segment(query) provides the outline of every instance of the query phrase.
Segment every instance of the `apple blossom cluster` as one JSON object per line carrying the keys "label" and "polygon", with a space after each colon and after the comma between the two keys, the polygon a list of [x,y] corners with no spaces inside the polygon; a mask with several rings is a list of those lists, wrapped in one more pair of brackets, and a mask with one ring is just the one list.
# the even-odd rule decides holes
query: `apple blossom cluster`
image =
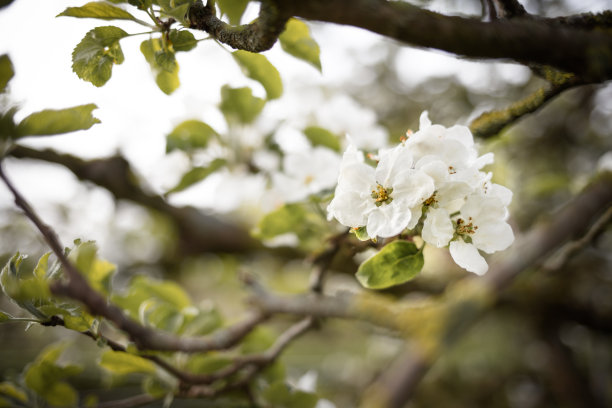
{"label": "apple blossom cluster", "polygon": [[357,229],[364,229],[369,238],[396,236],[407,229],[412,230],[421,225],[421,237],[426,243],[440,248],[448,246],[452,257],[457,264],[468,271],[481,275],[487,271],[489,265],[479,251],[490,253],[506,249],[514,240],[513,232],[507,221],[512,192],[504,187],[491,182],[491,174],[480,171],[484,166],[493,162],[493,153],[478,156],[471,132],[467,127],[457,125],[450,128],[432,124],[424,111],[420,118],[420,130],[414,133],[408,132],[404,141],[394,147],[379,150],[376,167],[366,164],[363,153],[351,143],[343,154],[335,195],[328,208],[329,219],[336,218],[341,224]]}

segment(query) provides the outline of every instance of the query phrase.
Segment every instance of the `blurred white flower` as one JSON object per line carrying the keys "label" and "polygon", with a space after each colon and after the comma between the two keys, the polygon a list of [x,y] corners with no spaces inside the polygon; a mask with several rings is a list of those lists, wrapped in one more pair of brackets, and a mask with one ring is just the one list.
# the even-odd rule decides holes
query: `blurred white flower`
{"label": "blurred white flower", "polygon": [[609,151],[602,155],[598,161],[597,168],[598,172],[612,172],[612,151]]}
{"label": "blurred white flower", "polygon": [[418,207],[435,192],[433,179],[421,171],[413,169],[413,157],[407,147],[401,144],[380,154],[380,161],[375,169],[364,162],[363,155],[354,145],[350,144],[343,156],[338,183],[334,198],[328,208],[329,216],[337,219],[341,224],[352,227],[366,227],[367,234],[372,238],[381,237],[390,237],[400,233],[409,226],[413,217],[413,208]]}
{"label": "blurred white flower", "polygon": [[[310,370],[297,380],[296,388],[302,391],[314,393],[316,392],[316,386],[318,374],[314,371]],[[319,399],[315,407],[313,408],[336,408],[336,405],[330,401],[326,399]]]}
{"label": "blurred white flower", "polygon": [[285,202],[289,203],[303,200],[309,196],[334,187],[337,181],[341,160],[339,154],[327,148],[317,146],[309,149],[295,152],[290,152],[285,155],[283,159],[283,171],[274,173],[272,176],[274,188]]}

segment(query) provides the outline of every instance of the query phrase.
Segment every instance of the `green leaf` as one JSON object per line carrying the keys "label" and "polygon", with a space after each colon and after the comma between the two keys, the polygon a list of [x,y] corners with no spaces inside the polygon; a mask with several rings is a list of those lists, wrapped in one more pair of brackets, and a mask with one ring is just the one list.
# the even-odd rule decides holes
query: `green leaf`
{"label": "green leaf", "polygon": [[120,8],[102,1],[97,1],[95,2],[90,2],[80,7],[69,7],[63,12],[57,15],[57,17],[61,16],[65,16],[81,18],[93,18],[105,20],[113,20],[115,19],[136,21],[136,18],[126,11]]}
{"label": "green leaf", "polygon": [[[136,7],[141,10],[146,10],[150,7],[152,6],[153,2],[152,0],[128,0],[127,2],[131,5]],[[108,0],[114,3],[118,3],[125,2],[125,0]]]}
{"label": "green leaf", "polygon": [[166,138],[166,152],[168,153],[176,149],[182,150],[190,153],[192,150],[206,147],[211,139],[218,136],[216,131],[206,123],[198,120],[187,120],[178,125],[174,129]]}
{"label": "green leaf", "polygon": [[124,30],[114,26],[104,26],[102,27],[97,27],[87,33],[83,39],[75,48],[72,54],[72,68],[79,78],[89,82],[98,87],[102,86],[111,78],[113,64],[123,64],[124,56],[119,43],[120,39],[128,35]]}
{"label": "green leaf", "polygon": [[88,104],[65,109],[55,110],[49,109],[33,113],[22,120],[17,126],[17,132],[19,137],[32,136],[43,136],[61,134],[75,131],[88,129],[95,124],[101,121],[92,115],[92,111],[98,107],[94,104]]}
{"label": "green leaf", "polygon": [[191,300],[185,291],[176,283],[169,281],[159,281],[143,276],[136,276],[132,281],[125,295],[113,295],[113,302],[130,313],[133,318],[139,318],[140,307],[143,302],[153,299],[167,303],[176,309],[179,310],[192,306]]}
{"label": "green leaf", "polygon": [[283,84],[278,70],[269,62],[267,58],[263,55],[242,50],[239,50],[232,53],[233,57],[241,67],[244,73],[250,78],[260,82],[266,91],[268,100],[279,98],[283,92]]}
{"label": "green leaf", "polygon": [[294,203],[290,204],[286,204],[280,208],[265,215],[260,221],[256,235],[263,240],[270,240],[280,235],[287,234],[295,234],[298,238],[302,247],[309,249],[314,249],[319,248],[322,242],[321,237],[327,232],[327,222],[317,213],[310,209],[309,204],[301,203]]}
{"label": "green leaf", "polygon": [[184,321],[184,317],[180,310],[175,306],[166,302],[154,299],[149,299],[141,303],[139,309],[139,319],[141,323],[166,331],[176,333],[183,325]]}
{"label": "green leaf", "polygon": [[358,269],[356,276],[359,281],[364,287],[372,289],[382,289],[407,282],[415,277],[422,270],[424,263],[423,253],[418,249],[414,243],[400,240],[396,240],[388,244],[379,252],[362,263]]}
{"label": "green leaf", "polygon": [[350,230],[352,231],[360,241],[367,241],[371,239],[367,232],[367,228],[364,226],[356,228]]}
{"label": "green leaf", "polygon": [[[141,10],[146,10],[150,7],[152,6],[153,2],[152,0],[128,0],[129,4],[136,7]],[[123,2],[126,0],[111,0],[109,1],[116,3]]]}
{"label": "green leaf", "polygon": [[48,259],[51,254],[51,252],[46,252],[48,253],[43,254],[39,260],[35,268],[33,273],[36,278],[41,279],[45,279],[46,277],[47,272],[48,268]]}
{"label": "green leaf", "polygon": [[231,364],[233,360],[228,356],[219,354],[212,352],[214,353],[196,354],[187,361],[186,368],[189,372],[200,374],[211,374]]}
{"label": "green leaf", "polygon": [[195,167],[191,169],[183,175],[181,179],[177,185],[167,192],[167,194],[173,193],[181,191],[198,182],[203,180],[211,174],[223,167],[227,164],[226,159],[217,158],[212,161],[207,167]]}
{"label": "green leaf", "polygon": [[0,323],[7,321],[10,321],[12,318],[13,317],[1,311],[0,312]]}
{"label": "green leaf", "polygon": [[184,308],[183,313],[186,321],[180,331],[181,334],[188,336],[202,336],[208,334],[221,327],[223,323],[222,317],[216,308],[212,308],[211,310],[205,310],[203,311],[192,308],[192,310],[196,310],[197,314],[191,313],[186,313]]}
{"label": "green leaf", "polygon": [[321,72],[320,51],[318,44],[311,36],[307,24],[300,20],[291,17],[287,23],[284,31],[279,37],[281,46],[284,51],[293,56],[309,63]]}
{"label": "green leaf", "polygon": [[314,126],[310,126],[302,131],[309,140],[313,146],[323,146],[333,150],[339,152],[341,148],[339,140],[337,136],[328,130],[320,127]]}
{"label": "green leaf", "polygon": [[[157,38],[146,40],[141,43],[140,49],[148,63],[149,63],[157,85],[165,93],[169,95],[177,89],[180,84],[178,76],[179,68],[173,53],[168,50],[163,48],[161,40]],[[160,62],[165,65],[160,65]]]}
{"label": "green leaf", "polygon": [[76,266],[79,271],[83,274],[93,289],[106,295],[110,294],[112,276],[116,270],[115,265],[105,260],[98,258],[97,253],[98,249],[96,244],[92,241],[81,243],[70,253],[69,257]]}
{"label": "green leaf", "polygon": [[218,5],[220,9],[222,14],[227,15],[227,16],[231,25],[238,25],[245,10],[250,0],[217,0],[216,4]]}
{"label": "green leaf", "polygon": [[9,397],[14,400],[26,403],[28,400],[27,394],[22,390],[18,388],[13,384],[7,381],[0,383],[0,395],[4,395]]}
{"label": "green leaf", "polygon": [[46,400],[50,405],[61,407],[75,406],[78,400],[78,395],[73,387],[63,380],[66,378],[77,375],[82,371],[81,367],[73,365],[60,366],[55,363],[67,346],[66,342],[52,345],[44,349],[39,355],[35,361],[29,365],[25,372],[24,377],[26,385]]}
{"label": "green leaf", "polygon": [[186,0],[182,1],[176,0],[157,0],[164,14],[175,19],[180,22],[185,22],[185,18],[191,5],[191,0]]}
{"label": "green leaf", "polygon": [[221,90],[221,96],[222,100],[220,108],[226,119],[230,123],[237,122],[243,124],[252,123],[261,112],[265,104],[265,100],[252,95],[252,91],[249,87],[237,88],[232,88],[225,84]]}
{"label": "green leaf", "polygon": [[8,55],[6,54],[0,56],[0,93],[5,93],[7,85],[10,80],[14,75],[14,68],[10,59]]}
{"label": "green leaf", "polygon": [[100,364],[103,368],[115,374],[122,375],[135,373],[146,374],[153,374],[156,372],[156,368],[155,364],[148,360],[138,356],[124,352],[115,351],[111,350],[107,350],[101,357]]}
{"label": "green leaf", "polygon": [[178,30],[172,29],[169,34],[169,38],[172,45],[173,50],[177,52],[182,51],[189,51],[197,46],[197,41],[191,32],[184,30]]}

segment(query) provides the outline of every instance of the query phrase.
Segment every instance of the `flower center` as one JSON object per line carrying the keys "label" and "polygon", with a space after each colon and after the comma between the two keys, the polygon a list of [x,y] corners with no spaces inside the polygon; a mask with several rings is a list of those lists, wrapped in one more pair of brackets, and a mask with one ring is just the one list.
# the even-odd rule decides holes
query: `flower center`
{"label": "flower center", "polygon": [[433,191],[435,192],[427,199],[423,202],[423,205],[426,206],[431,206],[438,202],[437,197],[437,191]]}
{"label": "flower center", "polygon": [[478,228],[478,226],[474,225],[472,219],[472,217],[469,217],[467,221],[462,219],[462,218],[457,219],[456,224],[457,225],[456,230],[458,234],[463,235],[470,235],[475,233]]}
{"label": "flower center", "polygon": [[393,199],[391,195],[393,188],[385,188],[381,185],[377,183],[377,187],[376,190],[372,190],[371,197],[374,199],[376,207],[380,207],[383,203],[387,204],[391,203]]}

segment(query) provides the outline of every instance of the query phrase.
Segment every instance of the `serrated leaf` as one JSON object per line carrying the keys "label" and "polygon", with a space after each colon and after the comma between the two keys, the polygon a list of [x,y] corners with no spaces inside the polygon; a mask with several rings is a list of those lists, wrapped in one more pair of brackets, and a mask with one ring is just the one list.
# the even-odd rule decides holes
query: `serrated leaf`
{"label": "serrated leaf", "polygon": [[250,0],[217,0],[216,4],[219,6],[221,13],[227,16],[231,25],[238,25],[245,10]]}
{"label": "serrated leaf", "polygon": [[359,281],[364,287],[372,289],[382,289],[404,283],[414,278],[422,269],[424,264],[423,252],[418,249],[414,243],[400,240],[396,240],[388,244],[384,247],[379,252],[362,263],[358,269],[356,276]]}
{"label": "serrated leaf", "polygon": [[243,124],[252,123],[261,112],[265,104],[265,100],[252,95],[252,91],[249,87],[238,88],[234,88],[224,85],[221,91],[221,100],[220,108],[226,119],[229,123],[237,122]]}
{"label": "serrated leaf", "polygon": [[312,38],[307,24],[300,20],[291,17],[287,23],[284,31],[279,37],[282,49],[289,54],[297,58],[307,62],[312,65],[320,71],[321,71],[320,50],[316,41]]}
{"label": "serrated leaf", "polygon": [[191,169],[183,175],[181,179],[177,185],[166,193],[169,194],[181,191],[198,182],[203,180],[216,171],[223,167],[227,164],[226,160],[219,158],[212,161],[208,166],[204,167],[195,167]]}
{"label": "serrated leaf", "polygon": [[101,357],[100,364],[103,368],[115,374],[122,375],[135,373],[146,374],[153,374],[156,372],[156,368],[155,364],[148,360],[138,356],[124,352],[120,352],[111,350],[107,350]]}
{"label": "serrated leaf", "polygon": [[241,67],[243,71],[248,77],[261,83],[266,91],[268,100],[279,98],[283,92],[283,84],[279,72],[268,60],[264,55],[241,50],[232,52],[234,58]]}
{"label": "serrated leaf", "polygon": [[96,118],[92,115],[92,111],[98,108],[95,104],[87,104],[64,109],[56,110],[49,109],[33,113],[22,120],[17,126],[17,133],[19,137],[32,136],[44,136],[53,135],[88,129],[95,124],[100,123],[100,120]]}
{"label": "serrated leaf", "polygon": [[[163,92],[169,95],[177,89],[180,84],[178,76],[179,68],[178,64],[172,52],[164,48],[160,39],[154,39],[146,40],[141,43],[140,49],[150,66],[157,85]],[[161,61],[164,65],[160,65]]]}
{"label": "serrated leaf", "polygon": [[169,34],[169,38],[173,48],[175,52],[184,51],[189,51],[197,46],[197,41],[191,32],[184,30],[178,30],[172,29]]}
{"label": "serrated leaf", "polygon": [[69,7],[63,12],[57,15],[57,17],[61,16],[65,16],[81,18],[93,18],[105,20],[113,20],[115,19],[136,21],[136,18],[126,11],[120,8],[102,1],[97,1],[95,2],[90,2],[80,7]]}
{"label": "serrated leaf", "polygon": [[313,146],[322,146],[339,152],[341,148],[339,138],[333,133],[326,129],[316,126],[309,126],[303,130],[303,132]]}
{"label": "serrated leaf", "polygon": [[204,148],[206,147],[211,139],[218,136],[216,131],[206,123],[198,120],[187,120],[176,126],[170,134],[166,138],[166,152],[168,153],[176,149],[189,152],[195,149]]}
{"label": "serrated leaf", "polygon": [[14,75],[14,68],[10,59],[8,55],[6,54],[0,56],[0,93],[5,93],[7,85],[10,80]]}
{"label": "serrated leaf", "polygon": [[72,68],[79,78],[89,82],[98,87],[104,85],[110,78],[112,74],[112,68],[114,64],[121,64],[124,60],[124,56],[119,43],[120,39],[129,35],[123,30],[114,26],[104,26],[102,27],[97,27],[88,32],[78,45],[75,48],[72,54]]}

